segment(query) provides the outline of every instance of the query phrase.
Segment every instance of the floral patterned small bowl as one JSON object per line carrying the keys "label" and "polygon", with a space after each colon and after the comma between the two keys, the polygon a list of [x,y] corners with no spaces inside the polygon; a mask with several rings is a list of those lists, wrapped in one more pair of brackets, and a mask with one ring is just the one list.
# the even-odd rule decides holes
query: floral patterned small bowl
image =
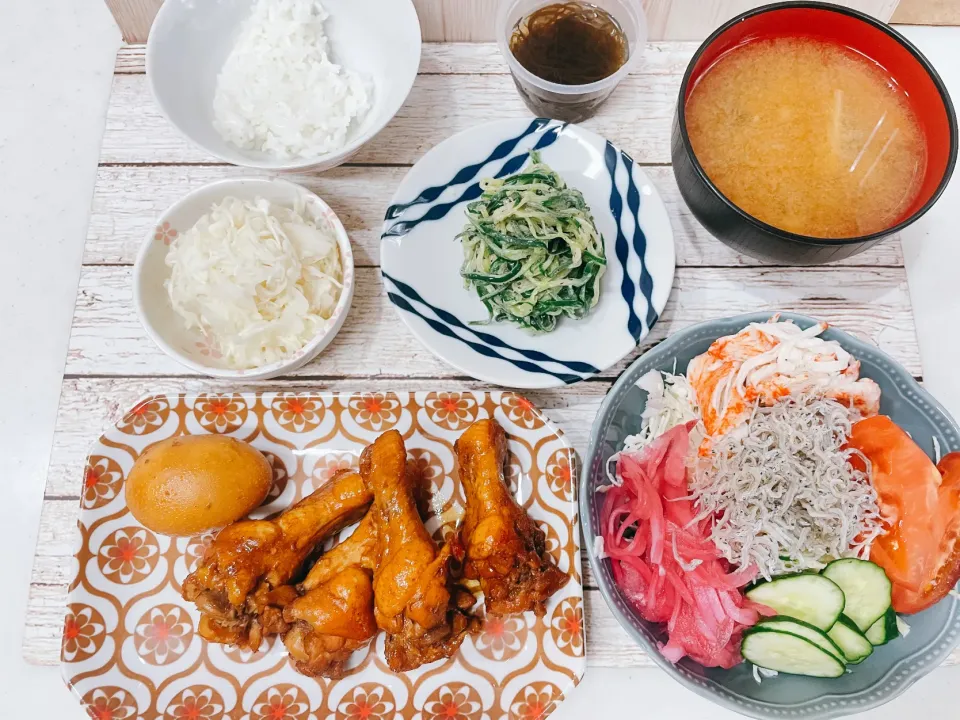
{"label": "floral patterned small bowl", "polygon": [[[254,380],[270,378],[286,374],[312,361],[330,342],[342,326],[352,301],[354,285],[354,263],[350,240],[340,220],[324,201],[306,188],[286,180],[263,178],[246,178],[218,181],[195,190],[178,201],[159,218],[155,228],[148,233],[137,257],[133,277],[134,302],[138,316],[148,336],[168,355],[194,372],[221,378]],[[343,288],[336,308],[319,333],[308,343],[293,355],[275,363],[255,368],[239,370],[228,366],[211,340],[198,331],[188,330],[171,305],[164,283],[171,275],[165,261],[169,246],[179,233],[193,226],[212,206],[229,196],[246,199],[262,198],[287,205],[303,195],[316,217],[327,223],[337,238],[343,273]]]}

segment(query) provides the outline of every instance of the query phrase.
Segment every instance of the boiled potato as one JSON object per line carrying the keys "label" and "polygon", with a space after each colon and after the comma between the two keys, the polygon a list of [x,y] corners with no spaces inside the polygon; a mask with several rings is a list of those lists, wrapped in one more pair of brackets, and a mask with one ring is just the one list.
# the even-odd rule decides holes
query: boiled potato
{"label": "boiled potato", "polygon": [[204,436],[184,436],[167,439],[149,447],[136,461],[126,481],[126,502],[134,517],[147,528],[166,535],[193,535],[229,524],[245,516],[263,501],[272,486],[272,469],[265,457],[247,443],[227,436],[208,435]]}

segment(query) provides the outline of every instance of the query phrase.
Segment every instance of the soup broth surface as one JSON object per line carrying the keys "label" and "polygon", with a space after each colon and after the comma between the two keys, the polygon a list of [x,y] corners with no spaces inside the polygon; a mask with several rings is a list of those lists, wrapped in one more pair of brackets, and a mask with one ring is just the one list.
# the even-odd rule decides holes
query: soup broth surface
{"label": "soup broth surface", "polygon": [[778,228],[803,235],[825,238],[855,237],[881,231],[898,222],[919,191],[926,159],[923,135],[909,103],[886,72],[870,60],[846,48],[808,38],[783,38],[750,42],[726,54],[702,76],[686,102],[685,112],[688,134],[695,153],[708,176],[728,199],[751,215]]}

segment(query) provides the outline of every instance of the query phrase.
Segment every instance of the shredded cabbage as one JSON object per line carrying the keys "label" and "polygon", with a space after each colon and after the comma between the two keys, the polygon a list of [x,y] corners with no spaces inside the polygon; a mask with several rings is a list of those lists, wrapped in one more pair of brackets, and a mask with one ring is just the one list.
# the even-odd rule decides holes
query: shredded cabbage
{"label": "shredded cabbage", "polygon": [[[639,452],[659,436],[676,426],[694,420],[700,420],[700,415],[696,403],[696,397],[685,376],[652,370],[637,379],[636,386],[648,393],[646,404],[641,416],[641,425],[637,434],[625,437],[623,448],[608,459],[607,476],[612,484],[619,485],[620,481],[615,472],[610,469],[622,452]],[[703,425],[699,423],[690,432],[691,449],[698,447],[704,438]],[[610,486],[599,486],[596,491],[603,492]]]}
{"label": "shredded cabbage", "polygon": [[189,330],[198,331],[221,357],[225,367],[240,369],[260,367],[288,358],[312,340],[323,328],[335,309],[342,290],[343,273],[335,231],[327,219],[310,211],[304,198],[298,197],[291,208],[259,198],[252,202],[229,197],[215,205],[191,228],[174,239],[165,260],[172,272],[165,285],[173,308]]}

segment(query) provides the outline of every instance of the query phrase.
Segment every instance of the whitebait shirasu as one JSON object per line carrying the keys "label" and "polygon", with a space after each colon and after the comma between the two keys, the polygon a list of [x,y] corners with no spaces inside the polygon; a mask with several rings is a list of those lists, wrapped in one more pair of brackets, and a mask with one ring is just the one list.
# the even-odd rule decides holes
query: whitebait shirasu
{"label": "whitebait shirasu", "polygon": [[[844,448],[855,418],[850,409],[831,399],[805,396],[783,400],[771,407],[755,407],[751,420],[715,441],[711,455],[701,459],[689,482],[700,516],[713,518],[712,540],[723,555],[733,564],[742,568],[754,563],[765,579],[788,572],[822,568],[829,560],[848,556],[867,557],[872,543],[884,528],[875,490],[870,482],[870,462],[856,451]],[[857,453],[866,465],[866,472],[854,468],[848,460]]]}
{"label": "whitebait shirasu", "polygon": [[[651,370],[639,378],[636,383],[637,387],[647,392],[647,400],[641,416],[640,430],[634,435],[627,436],[620,451],[609,457],[606,470],[608,479],[614,486],[622,484],[615,471],[616,462],[621,452],[638,452],[664,433],[676,426],[694,420],[699,420],[699,412],[696,405],[695,396],[685,376]],[[697,448],[705,437],[702,426],[698,424],[690,433],[691,450]],[[610,486],[600,486],[597,491],[603,492]]]}

